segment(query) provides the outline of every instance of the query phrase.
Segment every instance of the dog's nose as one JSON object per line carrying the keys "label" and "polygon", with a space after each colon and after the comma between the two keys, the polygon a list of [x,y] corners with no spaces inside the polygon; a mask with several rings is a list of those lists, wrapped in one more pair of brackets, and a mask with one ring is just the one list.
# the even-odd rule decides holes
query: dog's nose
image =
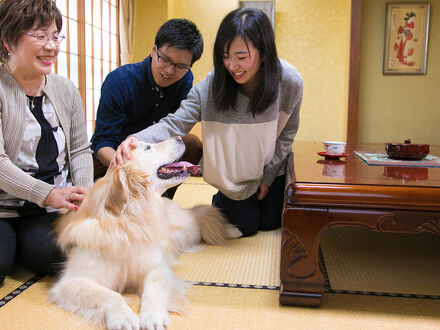
{"label": "dog's nose", "polygon": [[182,138],[181,136],[176,136],[175,139],[179,141],[180,140],[181,142]]}

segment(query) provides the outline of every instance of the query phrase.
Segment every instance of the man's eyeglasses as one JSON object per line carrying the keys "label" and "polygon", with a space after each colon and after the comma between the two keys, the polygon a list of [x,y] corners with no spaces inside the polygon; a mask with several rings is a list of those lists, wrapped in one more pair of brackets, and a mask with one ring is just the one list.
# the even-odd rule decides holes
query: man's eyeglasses
{"label": "man's eyeglasses", "polygon": [[183,64],[177,63],[175,63],[172,61],[167,57],[160,55],[157,46],[156,48],[157,60],[158,64],[162,65],[166,67],[174,66],[175,70],[180,73],[184,73],[188,72],[191,68]]}
{"label": "man's eyeglasses", "polygon": [[54,41],[55,44],[58,45],[65,39],[65,36],[61,34],[55,33],[51,35],[49,34],[37,33],[29,32],[24,33],[24,34],[35,38],[43,45],[47,44],[50,40]]}

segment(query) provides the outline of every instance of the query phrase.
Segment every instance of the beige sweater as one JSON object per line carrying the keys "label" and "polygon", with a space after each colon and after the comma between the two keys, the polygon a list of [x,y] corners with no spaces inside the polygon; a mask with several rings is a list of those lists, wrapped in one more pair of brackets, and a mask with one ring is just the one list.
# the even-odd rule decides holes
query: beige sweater
{"label": "beige sweater", "polygon": [[[0,66],[0,180],[0,189],[18,198],[32,202],[42,207],[46,198],[54,186],[34,178],[20,169],[15,164],[22,146],[25,123],[25,115],[27,98],[24,90],[7,70]],[[66,137],[67,151],[70,174],[73,185],[84,185],[91,186],[93,182],[93,166],[90,145],[88,141],[85,125],[84,112],[80,95],[77,89],[71,81],[55,74],[49,74],[47,78],[47,83],[43,91],[55,110]]]}

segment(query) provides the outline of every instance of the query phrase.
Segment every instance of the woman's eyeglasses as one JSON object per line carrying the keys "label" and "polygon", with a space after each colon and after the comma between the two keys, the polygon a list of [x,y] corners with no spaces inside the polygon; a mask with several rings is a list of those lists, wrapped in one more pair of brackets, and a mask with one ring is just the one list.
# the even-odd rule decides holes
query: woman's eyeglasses
{"label": "woman's eyeglasses", "polygon": [[174,66],[175,71],[179,73],[184,73],[188,72],[191,68],[183,64],[177,63],[175,63],[172,61],[167,57],[160,55],[157,46],[156,48],[157,60],[158,64],[168,67]]}
{"label": "woman's eyeglasses", "polygon": [[25,35],[30,36],[35,38],[43,45],[47,44],[51,39],[56,45],[59,45],[65,38],[65,36],[61,34],[55,33],[51,35],[51,34],[36,33],[30,32],[26,32]]}

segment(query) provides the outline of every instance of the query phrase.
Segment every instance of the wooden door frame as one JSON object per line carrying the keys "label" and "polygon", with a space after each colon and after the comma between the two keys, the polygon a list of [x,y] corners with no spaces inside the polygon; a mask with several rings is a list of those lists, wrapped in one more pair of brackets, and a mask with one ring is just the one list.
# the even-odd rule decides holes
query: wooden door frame
{"label": "wooden door frame", "polygon": [[355,144],[358,142],[358,122],[359,100],[360,61],[361,41],[361,32],[362,0],[351,0],[351,16],[350,39],[350,53],[349,76],[348,103],[347,130],[347,142]]}

